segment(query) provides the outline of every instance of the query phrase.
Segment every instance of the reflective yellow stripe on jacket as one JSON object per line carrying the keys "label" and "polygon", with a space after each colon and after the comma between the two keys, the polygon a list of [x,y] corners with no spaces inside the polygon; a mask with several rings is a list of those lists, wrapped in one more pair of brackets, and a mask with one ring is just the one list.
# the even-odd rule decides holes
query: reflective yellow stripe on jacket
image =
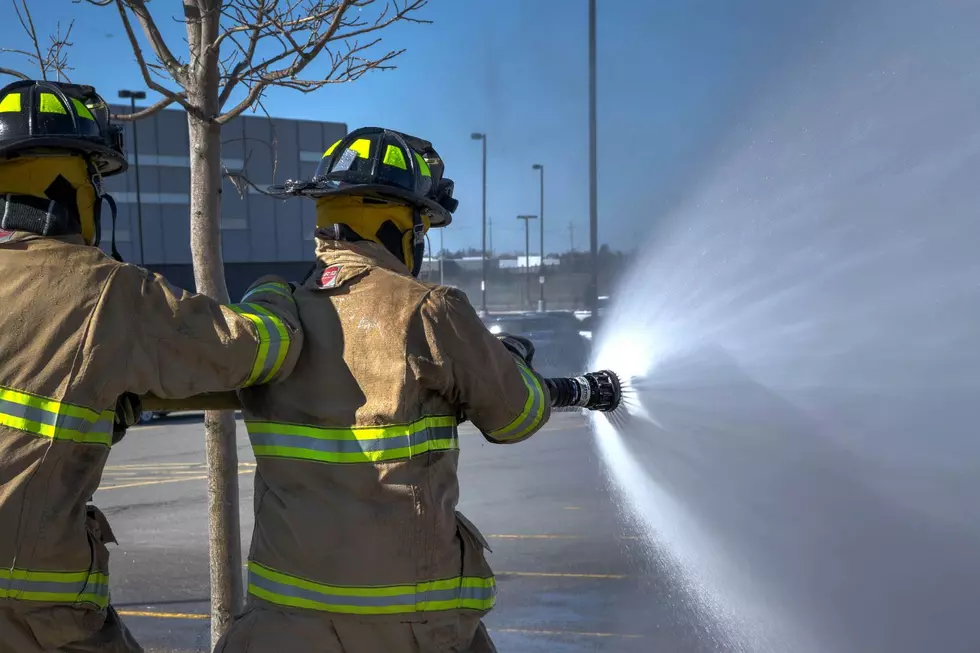
{"label": "reflective yellow stripe on jacket", "polygon": [[58,440],[67,440],[85,444],[111,445],[114,411],[108,410],[100,413],[88,408],[0,386],[0,425],[16,429],[40,436]]}
{"label": "reflective yellow stripe on jacket", "polygon": [[519,439],[535,429],[540,423],[545,413],[545,394],[538,377],[519,359],[517,363],[528,392],[528,396],[522,412],[508,425],[489,434],[490,437],[498,441],[503,440]]}
{"label": "reflective yellow stripe on jacket", "polygon": [[450,416],[429,416],[408,424],[374,427],[328,428],[271,422],[246,420],[246,425],[255,456],[301,459],[329,463],[370,463],[408,458],[431,451],[458,450],[457,420]]}
{"label": "reflective yellow stripe on jacket", "polygon": [[337,613],[369,615],[374,614],[395,614],[463,609],[489,611],[495,604],[496,588],[494,579],[465,576],[406,585],[359,587],[326,585],[275,571],[254,561],[248,561],[248,591],[251,595],[282,606],[304,608]]}
{"label": "reflective yellow stripe on jacket", "polygon": [[16,569],[0,569],[0,599],[6,599],[43,602],[74,603],[89,603],[104,609],[109,602],[108,574],[87,571],[77,572],[47,572],[23,570]]}
{"label": "reflective yellow stripe on jacket", "polygon": [[259,346],[252,370],[242,387],[247,387],[252,385],[266,383],[273,379],[279,371],[286,357],[291,340],[289,332],[281,319],[263,306],[253,303],[244,303],[230,306],[231,310],[251,321],[256,328],[259,338]]}

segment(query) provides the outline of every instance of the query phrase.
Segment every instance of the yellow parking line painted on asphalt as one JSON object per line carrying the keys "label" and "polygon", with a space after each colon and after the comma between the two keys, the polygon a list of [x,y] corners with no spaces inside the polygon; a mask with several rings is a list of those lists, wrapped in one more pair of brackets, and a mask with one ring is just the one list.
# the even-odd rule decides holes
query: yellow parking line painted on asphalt
{"label": "yellow parking line painted on asphalt", "polygon": [[139,463],[115,465],[106,466],[105,470],[128,469],[164,468],[174,468],[196,466],[204,465],[206,463],[200,462],[185,462],[181,463]]}
{"label": "yellow parking line painted on asphalt", "polygon": [[583,539],[583,537],[578,535],[550,534],[492,534],[487,536],[488,538],[505,539],[560,539],[564,540]]}
{"label": "yellow parking line painted on asphalt", "polygon": [[[490,534],[485,537],[492,539],[510,539],[514,540],[531,539],[540,539],[547,540],[551,539],[558,540],[575,540],[586,539],[586,536],[579,535],[559,534]],[[637,536],[616,536],[615,539],[632,541],[641,539]],[[598,537],[588,536],[594,539],[599,539]]]}
{"label": "yellow parking line painted on asphalt", "polygon": [[[189,476],[185,476],[177,478],[167,478],[159,480],[146,481],[135,483],[127,483],[116,485],[104,486],[100,486],[98,490],[112,490],[135,487],[196,480],[204,480],[209,477],[206,475]],[[241,470],[240,468],[239,475],[251,473],[254,470],[250,469]]]}
{"label": "yellow parking line painted on asphalt", "polygon": [[546,577],[569,578],[611,579],[623,579],[629,576],[618,574],[595,574],[573,573],[541,572],[527,572],[505,571],[496,572],[496,576],[503,576],[507,575],[529,577]]}
{"label": "yellow parking line painted on asphalt", "polygon": [[[598,632],[576,631],[509,628],[490,628],[490,632],[554,636],[577,636],[634,639],[642,638],[642,635],[632,634]],[[149,611],[125,610],[116,610],[120,616],[171,619],[204,620],[209,620],[211,615],[198,613],[180,613]]]}
{"label": "yellow parking line painted on asphalt", "polygon": [[487,628],[492,632],[523,634],[557,636],[577,636],[600,637],[635,639],[643,638],[643,635],[614,633],[573,631],[553,630],[522,629],[514,628]]}
{"label": "yellow parking line painted on asphalt", "polygon": [[211,615],[194,613],[173,613],[149,611],[117,610],[117,613],[122,616],[162,618],[181,619],[209,620]]}

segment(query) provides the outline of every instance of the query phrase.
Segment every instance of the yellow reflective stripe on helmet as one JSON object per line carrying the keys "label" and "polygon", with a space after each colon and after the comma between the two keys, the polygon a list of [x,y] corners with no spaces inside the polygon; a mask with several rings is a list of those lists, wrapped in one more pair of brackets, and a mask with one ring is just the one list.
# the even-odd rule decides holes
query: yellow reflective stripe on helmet
{"label": "yellow reflective stripe on helmet", "polygon": [[387,147],[383,163],[403,170],[407,170],[407,163],[404,157],[403,150],[397,146],[389,144]]}
{"label": "yellow reflective stripe on helmet", "polygon": [[525,436],[540,426],[545,412],[545,393],[538,378],[527,366],[524,362],[515,359],[520,370],[523,380],[528,392],[528,396],[522,412],[508,425],[489,434],[494,440],[505,440],[518,439]]}
{"label": "yellow reflective stripe on helmet", "polygon": [[431,177],[431,172],[429,167],[427,163],[420,154],[416,152],[414,155],[418,165],[421,175],[425,177]]}
{"label": "yellow reflective stripe on helmet", "polygon": [[395,614],[462,609],[488,611],[494,607],[496,594],[494,577],[487,578],[464,576],[418,583],[386,586],[347,586],[327,585],[277,571],[251,560],[248,564],[248,592],[252,595],[282,606],[303,608],[343,614]]}
{"label": "yellow reflective stripe on helmet", "polygon": [[347,148],[353,150],[362,158],[368,158],[370,154],[371,141],[367,139],[358,139]]}
{"label": "yellow reflective stripe on helmet", "polygon": [[[367,139],[357,139],[353,144],[349,145],[347,149],[354,150],[361,158],[368,158],[370,154],[371,141]],[[341,143],[340,139],[327,149],[324,154],[324,158],[331,156],[336,148]]]}
{"label": "yellow reflective stripe on helmet", "polygon": [[21,93],[8,93],[0,102],[0,113],[12,112],[16,113],[21,111]]}
{"label": "yellow reflective stripe on helmet", "polygon": [[54,95],[50,93],[40,93],[40,113],[54,113],[67,115],[68,112],[60,100]]}
{"label": "yellow reflective stripe on helmet", "polygon": [[330,428],[246,419],[246,426],[255,457],[288,458],[338,464],[382,462],[409,458],[428,452],[457,450],[458,446],[457,419],[451,416],[429,416],[411,423],[376,427]]}
{"label": "yellow reflective stripe on helmet", "polygon": [[84,119],[92,120],[94,121],[95,119],[89,108],[84,105],[81,101],[75,98],[71,98],[71,101],[77,112],[80,117]]}
{"label": "yellow reflective stripe on helmet", "polygon": [[108,574],[96,571],[65,572],[36,571],[13,568],[2,568],[0,572],[0,599],[46,602],[69,603],[90,603],[100,608],[105,608],[109,602]]}
{"label": "yellow reflective stripe on helmet", "polygon": [[0,425],[56,440],[64,440],[84,444],[111,445],[114,411],[108,410],[101,413],[84,407],[0,386]]}
{"label": "yellow reflective stripe on helmet", "polygon": [[256,304],[246,303],[227,307],[248,320],[255,326],[259,341],[251,372],[241,387],[248,387],[257,383],[265,383],[271,380],[279,371],[288,351],[290,340],[289,332],[280,318],[267,309]]}

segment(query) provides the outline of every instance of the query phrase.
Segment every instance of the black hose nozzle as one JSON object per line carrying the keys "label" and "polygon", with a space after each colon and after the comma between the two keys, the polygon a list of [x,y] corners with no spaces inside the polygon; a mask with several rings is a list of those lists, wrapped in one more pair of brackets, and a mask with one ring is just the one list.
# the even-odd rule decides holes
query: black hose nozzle
{"label": "black hose nozzle", "polygon": [[614,411],[619,405],[622,398],[622,387],[618,376],[612,371],[605,370],[596,372],[590,372],[578,377],[544,378],[551,397],[551,405],[556,408],[565,407],[578,407],[605,412]]}

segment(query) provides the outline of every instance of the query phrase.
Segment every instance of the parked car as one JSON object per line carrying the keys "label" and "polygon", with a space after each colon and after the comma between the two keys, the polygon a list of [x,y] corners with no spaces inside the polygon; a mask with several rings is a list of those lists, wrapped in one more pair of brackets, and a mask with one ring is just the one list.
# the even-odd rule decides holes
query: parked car
{"label": "parked car", "polygon": [[581,323],[572,312],[553,311],[541,313],[492,314],[482,319],[492,333],[510,333],[528,338],[535,345],[534,369],[544,376],[574,376],[585,372],[590,352],[590,340],[582,334]]}
{"label": "parked car", "polygon": [[152,420],[161,418],[166,416],[170,414],[170,411],[142,411],[140,415],[139,423],[144,424],[151,422]]}

